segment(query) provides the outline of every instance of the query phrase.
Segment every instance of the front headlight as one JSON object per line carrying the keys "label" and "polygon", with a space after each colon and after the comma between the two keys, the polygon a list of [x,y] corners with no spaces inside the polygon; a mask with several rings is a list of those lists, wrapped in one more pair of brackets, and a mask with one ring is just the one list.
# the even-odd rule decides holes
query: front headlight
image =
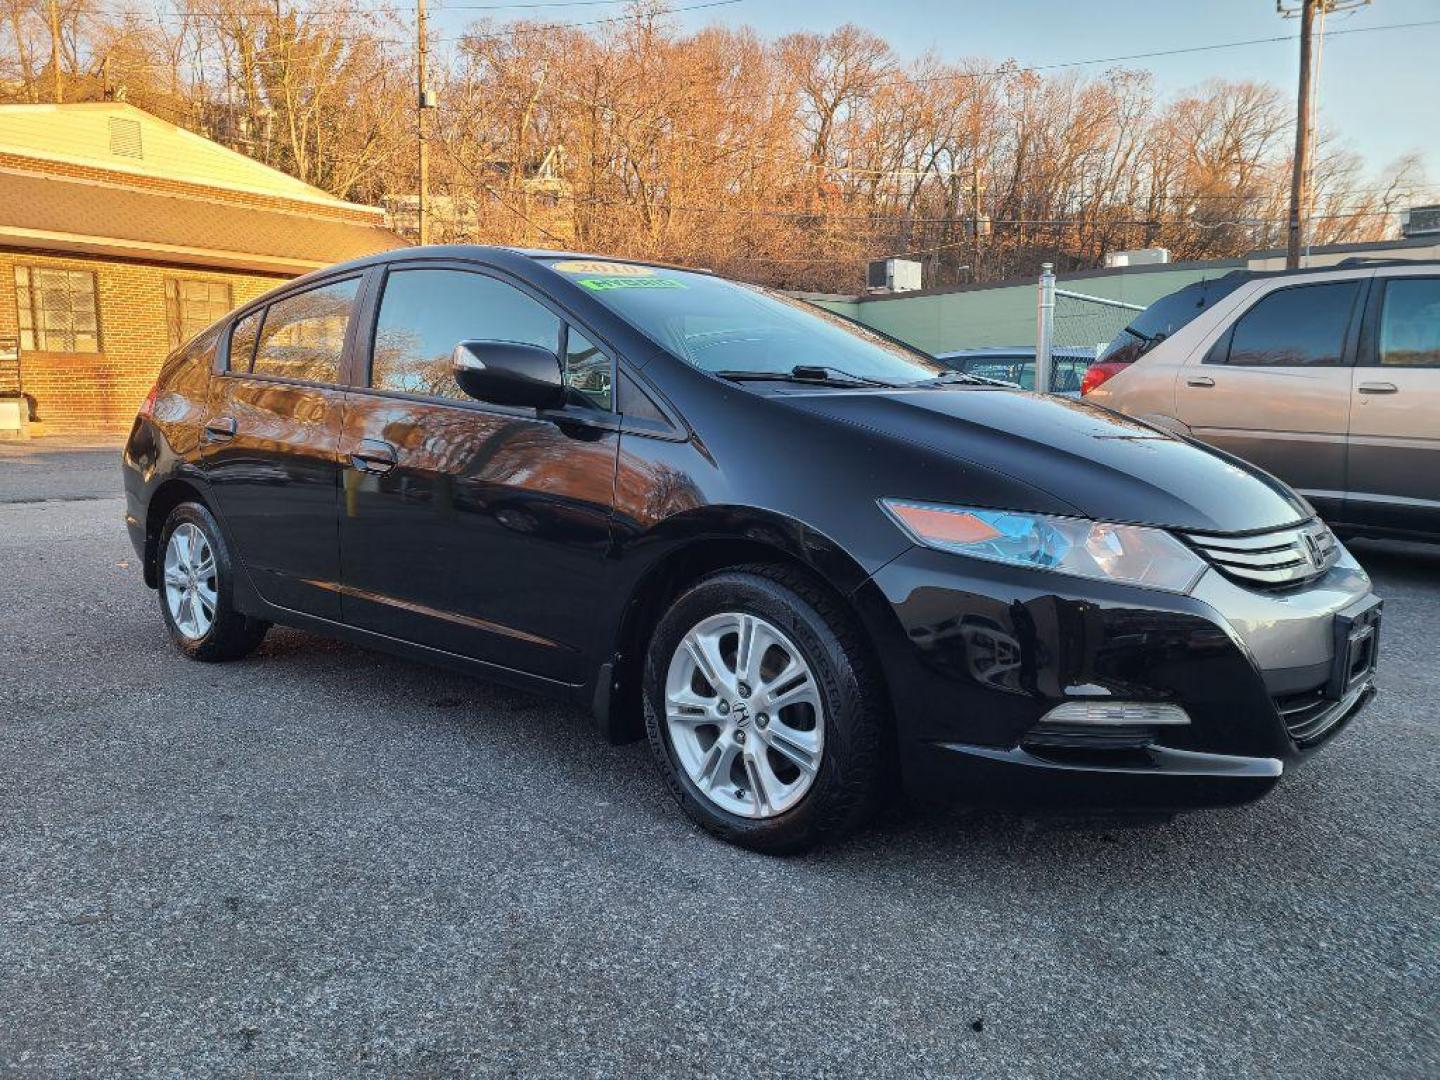
{"label": "front headlight", "polygon": [[1119,582],[1180,593],[1187,592],[1205,571],[1207,563],[1177,539],[1160,529],[1018,512],[928,504],[882,498],[881,505],[916,544],[997,562]]}

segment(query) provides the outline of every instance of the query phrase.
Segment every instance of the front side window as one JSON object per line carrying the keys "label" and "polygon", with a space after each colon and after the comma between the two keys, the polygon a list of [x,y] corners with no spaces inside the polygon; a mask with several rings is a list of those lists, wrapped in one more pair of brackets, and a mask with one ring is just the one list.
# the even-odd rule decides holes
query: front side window
{"label": "front side window", "polygon": [[95,278],[92,272],[19,266],[14,269],[21,349],[49,352],[97,353],[100,348]]}
{"label": "front side window", "polygon": [[555,352],[560,346],[561,320],[547,308],[509,284],[478,273],[447,269],[400,269],[387,275],[376,327],[370,383],[373,388],[431,397],[467,400],[452,374],[451,357],[457,344],[466,340],[510,341],[540,346]]}
{"label": "front side window", "polygon": [[322,383],[337,383],[347,327],[359,283],[356,278],[313,289],[286,297],[271,304],[265,314],[256,346],[252,373]]}
{"label": "front side window", "polygon": [[1265,296],[1246,312],[1235,325],[1226,363],[1239,366],[1278,366],[1295,367],[1338,366],[1342,361],[1346,333],[1361,283],[1352,281],[1311,285],[1282,289]]}
{"label": "front side window", "polygon": [[680,359],[714,373],[789,374],[796,366],[816,366],[855,377],[887,382],[914,383],[936,378],[947,370],[941,363],[813,304],[765,289],[705,274],[651,266],[559,258],[549,265]]}
{"label": "front side window", "polygon": [[191,279],[167,278],[165,282],[167,311],[167,326],[171,348],[177,348],[224,316],[232,307],[230,286],[226,283]]}
{"label": "front side window", "polygon": [[1377,353],[1380,366],[1409,367],[1440,367],[1440,278],[1415,278],[1411,279],[1392,279],[1385,284]]}

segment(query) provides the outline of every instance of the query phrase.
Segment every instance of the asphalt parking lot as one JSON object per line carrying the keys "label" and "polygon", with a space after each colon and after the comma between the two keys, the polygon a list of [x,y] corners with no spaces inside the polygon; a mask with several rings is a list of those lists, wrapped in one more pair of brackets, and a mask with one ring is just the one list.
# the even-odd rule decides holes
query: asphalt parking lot
{"label": "asphalt parking lot", "polygon": [[172,650],[123,530],[116,451],[63,452],[0,444],[0,1076],[438,1076],[1175,1076],[1432,1077],[1440,1073],[1440,907],[1437,903],[1437,724],[1440,714],[1440,548],[1355,545],[1387,603],[1379,699],[1365,716],[1264,803],[1144,829],[1091,828],[964,811],[899,814],[835,849],[782,861],[732,850],[697,833],[670,802],[641,746],[607,747],[589,731],[585,715],[525,695],[295,632],[274,631],[258,657],[225,667],[188,663]]}

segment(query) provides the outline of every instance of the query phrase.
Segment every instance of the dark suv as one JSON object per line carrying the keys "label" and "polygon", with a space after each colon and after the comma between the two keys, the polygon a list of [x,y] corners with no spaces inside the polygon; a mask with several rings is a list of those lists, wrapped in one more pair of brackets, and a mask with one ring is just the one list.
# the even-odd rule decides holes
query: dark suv
{"label": "dark suv", "polygon": [[602,734],[616,742],[647,735],[665,781],[694,820],[727,839],[767,851],[793,850],[853,827],[896,780],[922,795],[1089,810],[1162,812],[1252,800],[1350,719],[1372,693],[1379,605],[1362,570],[1294,492],[1234,459],[1097,408],[978,381],[801,301],[697,272],[595,257],[472,247],[397,251],[314,273],[237,310],[171,357],[137,418],[124,455],[129,529],[174,642],[196,660],[243,657],[277,621],[587,703]]}

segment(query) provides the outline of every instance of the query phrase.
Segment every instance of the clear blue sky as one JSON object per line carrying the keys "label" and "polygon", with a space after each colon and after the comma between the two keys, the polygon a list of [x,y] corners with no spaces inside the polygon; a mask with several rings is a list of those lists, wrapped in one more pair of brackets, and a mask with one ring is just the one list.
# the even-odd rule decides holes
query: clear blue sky
{"label": "clear blue sky", "polygon": [[[1099,58],[1297,33],[1297,22],[1279,17],[1273,0],[853,0],[741,0],[730,5],[678,15],[689,30],[714,22],[752,26],[768,38],[804,29],[823,32],[850,21],[880,34],[906,59],[931,49],[945,59],[977,56],[1039,64]],[[1336,36],[1326,41],[1320,83],[1322,122],[1365,156],[1372,172],[1411,149],[1425,153],[1428,184],[1440,186],[1440,26]],[[1272,43],[1127,62],[1154,72],[1161,93],[1175,93],[1213,76],[1267,80],[1292,93],[1297,79],[1298,48],[1294,42]],[[1352,14],[1328,17],[1329,31],[1440,19],[1440,0],[1375,0]],[[623,12],[621,3],[505,9],[497,0],[493,16],[581,22]],[[444,0],[431,0],[442,12],[437,20],[451,34],[479,12],[444,9]],[[701,0],[672,0],[672,7],[684,7]],[[1104,64],[1080,70],[1103,72]]]}

